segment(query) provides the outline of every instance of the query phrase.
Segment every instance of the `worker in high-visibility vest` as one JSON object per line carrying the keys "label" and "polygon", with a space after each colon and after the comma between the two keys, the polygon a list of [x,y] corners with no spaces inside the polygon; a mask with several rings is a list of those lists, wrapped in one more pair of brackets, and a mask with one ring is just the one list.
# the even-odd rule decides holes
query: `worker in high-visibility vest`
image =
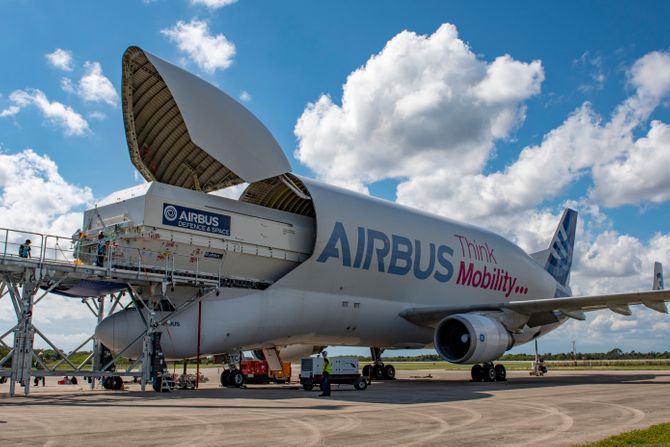
{"label": "worker in high-visibility vest", "polygon": [[327,352],[323,350],[322,355],[323,360],[322,377],[321,387],[322,393],[318,396],[330,396],[331,392],[330,381],[329,377],[332,372],[332,364],[327,356]]}

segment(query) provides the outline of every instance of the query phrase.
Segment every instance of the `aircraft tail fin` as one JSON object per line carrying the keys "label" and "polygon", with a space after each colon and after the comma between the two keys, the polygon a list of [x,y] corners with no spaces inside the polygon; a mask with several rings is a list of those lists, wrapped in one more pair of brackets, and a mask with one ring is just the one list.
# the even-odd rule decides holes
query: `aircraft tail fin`
{"label": "aircraft tail fin", "polygon": [[544,264],[545,270],[553,276],[560,285],[567,286],[569,282],[572,263],[578,212],[567,207],[563,213],[548,250],[548,255]]}
{"label": "aircraft tail fin", "polygon": [[653,285],[652,290],[664,290],[663,274],[662,265],[660,262],[655,262],[654,265],[654,274]]}

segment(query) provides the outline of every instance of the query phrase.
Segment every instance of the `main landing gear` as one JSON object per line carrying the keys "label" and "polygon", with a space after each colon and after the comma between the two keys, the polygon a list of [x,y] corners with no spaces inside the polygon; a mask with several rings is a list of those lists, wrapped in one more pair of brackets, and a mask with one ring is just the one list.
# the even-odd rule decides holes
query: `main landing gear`
{"label": "main landing gear", "polygon": [[384,350],[380,348],[372,347],[370,348],[373,365],[365,365],[362,371],[362,375],[370,381],[373,380],[394,380],[396,375],[396,371],[393,365],[383,363],[381,359],[381,354]]}
{"label": "main landing gear", "polygon": [[471,370],[472,382],[481,382],[506,381],[506,368],[501,364],[495,365],[489,362],[490,363],[478,364],[474,365]]}
{"label": "main landing gear", "polygon": [[233,387],[240,388],[244,386],[245,379],[243,373],[238,367],[238,365],[242,358],[241,353],[233,354],[224,356],[224,363],[228,363],[228,369],[226,369],[221,373],[220,382],[223,387]]}

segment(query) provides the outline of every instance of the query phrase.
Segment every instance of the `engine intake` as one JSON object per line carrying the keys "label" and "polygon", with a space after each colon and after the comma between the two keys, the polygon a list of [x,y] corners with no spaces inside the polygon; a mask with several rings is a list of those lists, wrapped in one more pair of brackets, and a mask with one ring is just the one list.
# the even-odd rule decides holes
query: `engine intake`
{"label": "engine intake", "polygon": [[477,314],[457,314],[444,318],[436,328],[434,338],[434,346],[441,357],[452,363],[474,363],[489,362],[498,358],[513,345],[513,339],[501,323],[491,318]]}

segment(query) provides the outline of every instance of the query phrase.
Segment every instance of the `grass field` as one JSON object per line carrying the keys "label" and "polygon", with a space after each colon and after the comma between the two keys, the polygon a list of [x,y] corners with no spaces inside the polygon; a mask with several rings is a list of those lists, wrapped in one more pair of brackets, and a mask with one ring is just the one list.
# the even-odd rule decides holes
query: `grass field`
{"label": "grass field", "polygon": [[634,446],[657,447],[670,445],[670,423],[655,425],[643,430],[636,430],[618,435],[593,443],[587,444],[581,447],[615,447]]}
{"label": "grass field", "polygon": [[[548,361],[544,363],[549,369],[572,370],[666,370],[670,369],[670,364],[666,361],[653,362],[645,361],[578,361],[575,367],[573,362],[552,361]],[[396,369],[404,371],[421,370],[469,370],[472,365],[459,365],[446,362],[391,362]],[[505,361],[504,364],[507,370],[518,371],[531,370],[531,362],[525,361]]]}

